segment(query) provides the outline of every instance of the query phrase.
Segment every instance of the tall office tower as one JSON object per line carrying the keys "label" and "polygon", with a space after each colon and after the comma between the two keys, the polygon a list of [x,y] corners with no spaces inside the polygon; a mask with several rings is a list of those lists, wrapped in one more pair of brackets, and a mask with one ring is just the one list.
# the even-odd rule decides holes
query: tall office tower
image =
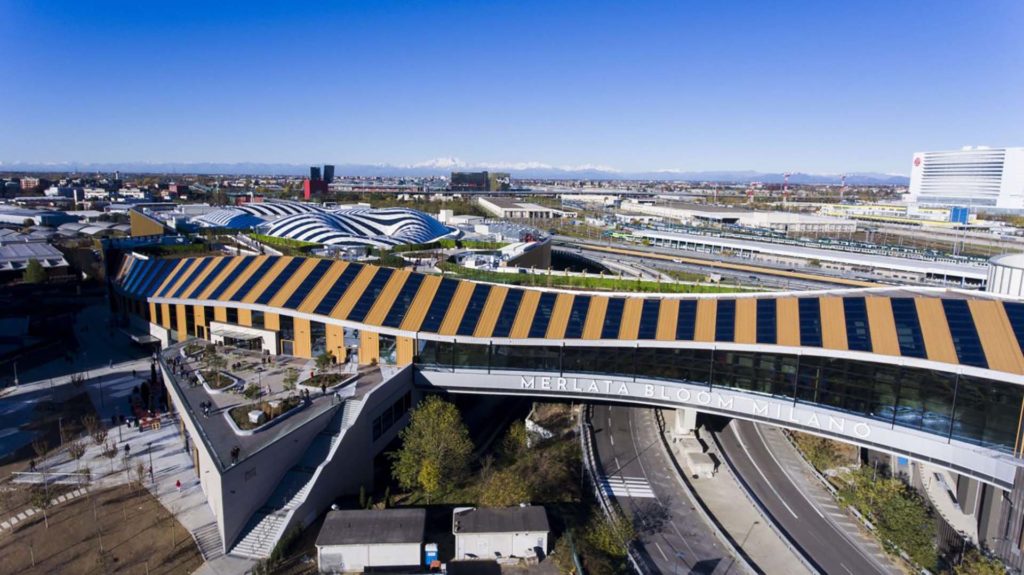
{"label": "tall office tower", "polygon": [[1024,147],[1002,148],[979,147],[966,147],[958,151],[920,152],[914,154],[909,191],[907,201],[925,204],[989,207],[1009,209],[1024,209]]}
{"label": "tall office tower", "polygon": [[309,179],[312,181],[321,181],[321,174],[320,167],[316,166],[310,166],[310,175]]}
{"label": "tall office tower", "polygon": [[334,177],[334,165],[323,165],[323,180],[329,183],[333,181]]}

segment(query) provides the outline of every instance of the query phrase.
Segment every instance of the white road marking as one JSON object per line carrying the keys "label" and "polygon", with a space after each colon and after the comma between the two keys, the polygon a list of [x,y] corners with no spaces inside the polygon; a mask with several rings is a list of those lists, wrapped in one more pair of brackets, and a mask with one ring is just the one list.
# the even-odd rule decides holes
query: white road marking
{"label": "white road marking", "polygon": [[625,477],[618,475],[613,475],[602,479],[602,489],[608,494],[618,497],[641,498],[656,498],[649,482],[644,477]]}
{"label": "white road marking", "polygon": [[614,436],[613,435],[609,435],[609,440],[612,446],[616,445],[615,444],[614,440]]}
{"label": "white road marking", "polygon": [[668,562],[668,558],[667,556],[661,548],[659,543],[655,542],[654,544],[666,562],[667,560]]}
{"label": "white road marking", "polygon": [[[787,478],[795,486],[795,482],[788,472],[786,467],[781,464],[774,454],[765,438],[757,425],[753,425],[755,433],[764,446],[766,450],[772,459]],[[823,519],[825,518],[823,513],[818,508],[803,491],[804,490],[798,488],[796,490],[807,502],[812,509]]]}
{"label": "white road marking", "polygon": [[762,478],[766,486],[771,490],[782,505],[792,514],[795,519],[799,518],[798,516],[786,502],[784,498],[780,495],[772,484],[767,478],[754,459],[751,455],[739,432],[739,428],[733,428],[733,433],[747,457],[748,461],[752,464],[755,469]]}

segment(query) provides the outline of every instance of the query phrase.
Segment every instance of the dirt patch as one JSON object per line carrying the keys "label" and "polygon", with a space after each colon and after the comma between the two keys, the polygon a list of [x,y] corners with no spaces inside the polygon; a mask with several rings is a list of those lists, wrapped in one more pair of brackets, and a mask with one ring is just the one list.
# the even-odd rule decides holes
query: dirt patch
{"label": "dirt patch", "polygon": [[190,535],[148,491],[121,486],[93,493],[53,507],[48,512],[49,529],[40,513],[18,525],[13,533],[0,539],[0,552],[4,572],[24,574],[76,573],[85,574],[129,573],[172,574],[189,574],[202,564],[202,559]]}

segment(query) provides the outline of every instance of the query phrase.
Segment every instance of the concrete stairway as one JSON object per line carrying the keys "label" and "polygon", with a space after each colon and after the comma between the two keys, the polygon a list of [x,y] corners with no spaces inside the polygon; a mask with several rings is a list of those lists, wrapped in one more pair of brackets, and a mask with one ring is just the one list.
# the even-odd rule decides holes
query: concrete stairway
{"label": "concrete stairway", "polygon": [[224,555],[222,542],[216,522],[212,522],[195,530],[191,534],[205,562],[215,559]]}
{"label": "concrete stairway", "polygon": [[293,513],[304,501],[315,485],[321,468],[331,459],[336,451],[345,430],[357,419],[362,407],[362,401],[348,398],[323,430],[312,442],[300,461],[287,472],[266,502],[249,520],[238,541],[231,550],[230,554],[252,558],[265,558],[269,555],[289,524]]}

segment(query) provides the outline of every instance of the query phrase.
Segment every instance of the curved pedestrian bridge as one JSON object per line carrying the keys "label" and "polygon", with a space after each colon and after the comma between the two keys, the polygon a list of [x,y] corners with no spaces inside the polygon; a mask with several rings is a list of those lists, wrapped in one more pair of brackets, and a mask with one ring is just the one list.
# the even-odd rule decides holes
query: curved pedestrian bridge
{"label": "curved pedestrian bridge", "polygon": [[361,264],[313,258],[260,256],[218,256],[153,260],[129,255],[115,278],[115,305],[126,314],[148,322],[151,333],[168,343],[193,337],[214,338],[219,334],[248,334],[269,352],[311,357],[328,350],[342,361],[355,351],[360,362],[416,363],[421,382],[463,392],[532,395],[685,407],[803,429],[935,463],[1004,487],[1011,485],[1021,449],[1021,417],[1024,412],[1024,302],[965,290],[893,287],[805,292],[697,295],[659,294],[607,294],[495,285]]}

